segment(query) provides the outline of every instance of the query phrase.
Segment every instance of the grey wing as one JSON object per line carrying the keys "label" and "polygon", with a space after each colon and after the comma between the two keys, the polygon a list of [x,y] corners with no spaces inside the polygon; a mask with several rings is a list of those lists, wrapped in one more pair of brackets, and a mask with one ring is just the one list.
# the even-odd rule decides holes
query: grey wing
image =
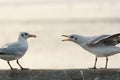
{"label": "grey wing", "polygon": [[3,54],[8,55],[12,55],[18,53],[22,52],[20,53],[25,52],[24,48],[21,47],[20,44],[16,43],[11,43],[13,44],[7,44],[2,48],[0,48],[0,54],[5,55]]}
{"label": "grey wing", "polygon": [[93,46],[98,42],[103,39],[109,36],[110,35],[99,35],[99,36],[91,38],[86,44],[88,46]]}
{"label": "grey wing", "polygon": [[[120,43],[120,33],[112,35],[106,35],[106,36],[95,41],[91,43],[91,46],[94,46],[99,44],[112,45],[114,46]],[[89,44],[89,46],[90,46],[90,45]]]}

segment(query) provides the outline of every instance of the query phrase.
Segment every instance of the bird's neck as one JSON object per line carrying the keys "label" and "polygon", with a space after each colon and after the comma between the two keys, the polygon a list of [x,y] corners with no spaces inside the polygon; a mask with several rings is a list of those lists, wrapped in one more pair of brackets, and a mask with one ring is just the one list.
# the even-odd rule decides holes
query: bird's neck
{"label": "bird's neck", "polygon": [[75,41],[73,41],[81,46],[82,46],[91,38],[83,36],[78,36],[78,39]]}
{"label": "bird's neck", "polygon": [[26,39],[22,38],[19,37],[17,41],[17,42],[21,47],[23,50],[23,52],[26,52],[28,48],[28,44]]}
{"label": "bird's neck", "polygon": [[18,45],[19,43],[23,48],[27,50],[28,48],[28,44],[26,39],[22,38],[19,37],[17,43],[18,41]]}
{"label": "bird's neck", "polygon": [[21,37],[19,37],[18,40],[18,42],[23,42],[27,43],[27,40]]}

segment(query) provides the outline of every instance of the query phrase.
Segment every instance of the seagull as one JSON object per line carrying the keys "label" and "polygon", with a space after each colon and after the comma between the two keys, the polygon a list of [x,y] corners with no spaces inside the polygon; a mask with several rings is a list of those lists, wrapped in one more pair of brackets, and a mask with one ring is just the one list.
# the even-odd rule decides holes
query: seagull
{"label": "seagull", "polygon": [[61,41],[71,41],[79,45],[84,49],[89,52],[95,55],[96,56],[94,66],[92,69],[96,69],[96,66],[98,57],[106,57],[106,63],[104,68],[107,69],[108,59],[108,57],[115,54],[120,53],[120,47],[118,46],[117,46],[120,42],[120,33],[116,33],[118,34],[108,35],[102,35],[90,37],[86,36],[83,36],[75,34],[69,35],[63,35],[61,36],[68,38]]}
{"label": "seagull", "polygon": [[18,40],[16,42],[10,43],[5,44],[1,49],[0,47],[0,58],[7,61],[8,64],[11,69],[12,70],[16,69],[14,68],[10,65],[10,61],[16,60],[17,63],[21,69],[21,70],[25,70],[28,68],[23,68],[20,64],[18,60],[25,54],[28,49],[28,46],[27,39],[31,37],[36,37],[36,35],[33,35],[26,32],[20,32]]}

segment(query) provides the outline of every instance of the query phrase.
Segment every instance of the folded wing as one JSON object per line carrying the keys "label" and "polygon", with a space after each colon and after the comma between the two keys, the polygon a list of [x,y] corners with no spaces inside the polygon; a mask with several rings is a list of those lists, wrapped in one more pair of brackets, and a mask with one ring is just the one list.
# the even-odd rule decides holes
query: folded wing
{"label": "folded wing", "polygon": [[0,55],[13,55],[19,53],[23,53],[27,50],[25,48],[21,46],[21,44],[14,42],[16,43],[12,43],[4,45],[1,49],[0,47]]}

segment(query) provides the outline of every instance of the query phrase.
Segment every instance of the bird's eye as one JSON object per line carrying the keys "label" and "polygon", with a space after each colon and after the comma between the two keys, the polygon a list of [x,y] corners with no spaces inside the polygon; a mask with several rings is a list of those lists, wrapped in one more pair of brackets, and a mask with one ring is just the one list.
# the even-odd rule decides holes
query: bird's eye
{"label": "bird's eye", "polygon": [[76,36],[75,40],[79,39],[77,38]]}
{"label": "bird's eye", "polygon": [[74,36],[71,36],[71,38],[74,38]]}
{"label": "bird's eye", "polygon": [[24,37],[24,34],[21,34],[22,37]]}
{"label": "bird's eye", "polygon": [[25,33],[25,35],[28,35],[28,33]]}

